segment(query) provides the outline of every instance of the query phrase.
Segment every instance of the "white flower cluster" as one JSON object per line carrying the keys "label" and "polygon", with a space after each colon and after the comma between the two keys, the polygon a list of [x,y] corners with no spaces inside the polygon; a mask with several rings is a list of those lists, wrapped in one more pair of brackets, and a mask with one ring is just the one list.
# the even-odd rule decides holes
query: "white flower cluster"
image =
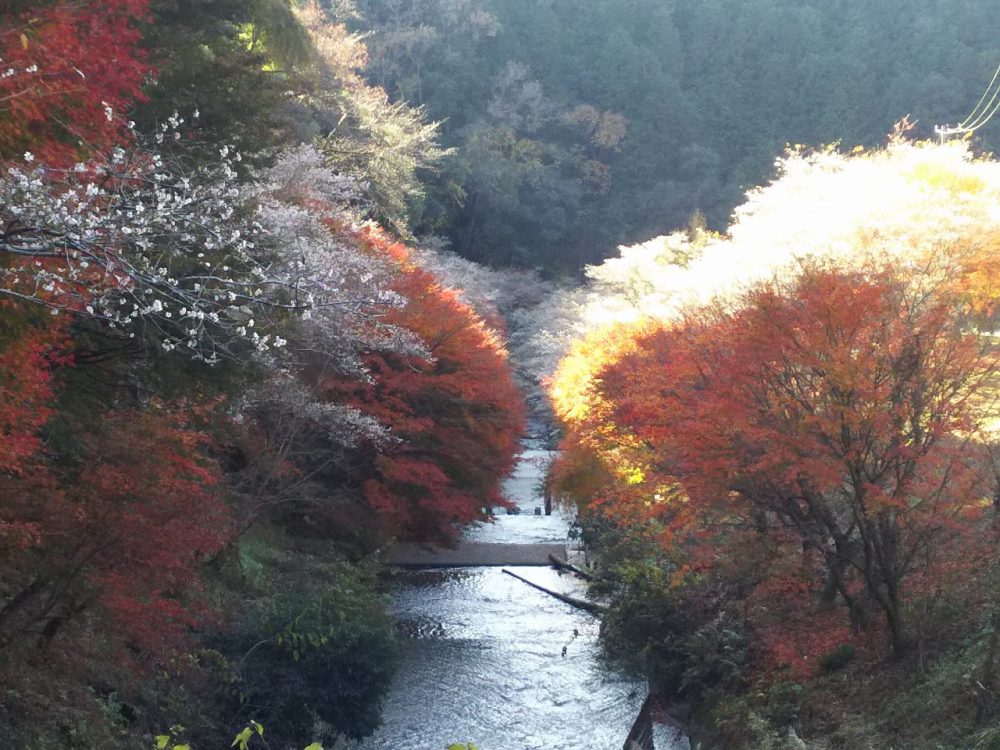
{"label": "white flower cluster", "polygon": [[306,440],[308,435],[321,436],[336,447],[349,448],[364,440],[380,447],[388,446],[396,441],[387,428],[375,419],[350,406],[318,400],[299,380],[279,376],[264,384],[246,397],[240,407],[240,414],[252,414],[272,431],[300,440]]}
{"label": "white flower cluster", "polygon": [[[184,154],[139,146],[120,148],[69,169],[54,169],[37,163],[31,153],[24,154],[24,166],[11,166],[0,172],[0,256],[7,256],[0,268],[0,294],[48,306],[55,314],[65,311],[97,318],[112,329],[133,337],[139,330],[156,337],[165,350],[183,349],[210,362],[231,352],[238,341],[262,352],[282,345],[284,340],[264,331],[278,315],[303,312],[333,300],[328,279],[309,278],[310,269],[283,262],[289,252],[306,251],[306,244],[269,234],[261,220],[276,212],[277,199],[263,196],[260,186],[238,180],[236,166],[242,156],[225,147],[213,163],[189,168]],[[158,142],[178,134],[184,119],[174,115],[155,135]],[[363,275],[344,267],[337,273]]]}
{"label": "white flower cluster", "polygon": [[18,68],[10,66],[3,67],[3,59],[0,57],[0,80],[8,79],[20,75],[31,75],[37,73],[39,69],[37,65],[33,64],[22,68]]}
{"label": "white flower cluster", "polygon": [[312,149],[297,149],[283,156],[273,170],[255,183],[237,178],[240,154],[224,146],[213,163],[190,168],[185,153],[168,153],[162,144],[179,136],[184,119],[175,114],[155,134],[156,147],[113,148],[109,153],[67,169],[55,169],[37,163],[33,154],[24,154],[24,165],[0,170],[0,257],[0,294],[48,306],[55,314],[64,311],[99,319],[110,328],[133,337],[139,329],[157,338],[164,350],[182,349],[210,362],[233,352],[240,342],[259,352],[282,346],[285,340],[267,331],[276,318],[292,313],[308,317],[322,308],[337,308],[356,314],[399,302],[383,290],[387,271],[374,260],[335,240],[314,209],[303,208],[305,198],[323,198],[333,212],[348,199],[353,185],[323,169],[321,156]]}
{"label": "white flower cluster", "polygon": [[356,227],[356,218],[350,209],[358,188],[353,181],[334,173],[324,165],[322,155],[312,146],[301,146],[282,153],[274,166],[258,175],[258,203],[257,226],[276,250],[270,272],[284,279],[289,288],[296,289],[297,299],[308,310],[303,314],[299,334],[308,350],[323,351],[337,370],[365,376],[360,354],[376,350],[390,350],[412,354],[426,354],[417,336],[379,321],[386,311],[406,302],[388,287],[397,270],[389,260],[360,250],[355,242],[340,237],[331,222],[347,229]]}

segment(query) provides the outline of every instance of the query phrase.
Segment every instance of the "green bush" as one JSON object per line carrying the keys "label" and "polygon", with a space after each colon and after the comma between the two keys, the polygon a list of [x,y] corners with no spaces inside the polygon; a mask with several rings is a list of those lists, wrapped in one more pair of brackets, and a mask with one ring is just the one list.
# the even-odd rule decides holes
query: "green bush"
{"label": "green bush", "polygon": [[798,721],[806,695],[804,686],[796,682],[778,682],[767,689],[764,699],[764,715],[773,726],[784,727],[795,725]]}
{"label": "green bush", "polygon": [[275,594],[248,612],[239,630],[225,646],[237,676],[231,706],[240,721],[260,720],[279,747],[309,736],[333,740],[342,735],[357,740],[371,733],[379,725],[382,701],[388,689],[397,662],[398,646],[392,625],[380,596],[375,593],[374,570],[342,563],[332,568],[326,585],[321,589],[301,589]]}
{"label": "green bush", "polygon": [[821,670],[825,673],[830,673],[842,668],[852,661],[855,655],[855,647],[850,644],[842,644],[820,657],[818,664]]}

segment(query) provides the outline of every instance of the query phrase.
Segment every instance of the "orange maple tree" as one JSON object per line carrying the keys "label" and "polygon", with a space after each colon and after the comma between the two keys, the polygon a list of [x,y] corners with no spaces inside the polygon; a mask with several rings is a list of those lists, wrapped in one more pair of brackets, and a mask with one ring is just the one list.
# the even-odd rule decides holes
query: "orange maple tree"
{"label": "orange maple tree", "polygon": [[941,551],[957,537],[972,538],[987,501],[979,429],[984,404],[991,400],[998,361],[987,343],[969,328],[965,307],[946,289],[913,283],[911,271],[888,264],[852,272],[815,262],[790,281],[761,283],[734,301],[692,309],[682,320],[637,331],[633,345],[592,374],[596,394],[583,399],[604,403],[599,413],[613,428],[592,424],[585,408],[569,429],[603,437],[596,444],[598,456],[622,473],[622,461],[632,480],[619,483],[618,495],[664,518],[674,544],[694,540],[711,549],[726,529],[747,528],[766,535],[772,528],[793,532],[806,553],[816,556],[826,581],[847,606],[855,629],[865,625],[872,607],[882,612],[894,651],[907,647],[904,605],[907,582],[942,569]]}
{"label": "orange maple tree", "polygon": [[453,291],[442,287],[434,275],[413,264],[405,247],[391,241],[378,230],[366,229],[358,237],[374,254],[395,259],[400,271],[390,287],[407,301],[387,314],[384,322],[416,333],[429,356],[408,356],[391,353],[371,353],[364,359],[371,376],[365,383],[328,374],[319,379],[319,389],[328,400],[349,403],[389,427],[398,443],[377,454],[363,483],[364,497],[390,530],[406,538],[451,540],[462,526],[484,517],[484,509],[510,505],[500,494],[499,481],[511,470],[523,428],[524,408],[500,337]]}

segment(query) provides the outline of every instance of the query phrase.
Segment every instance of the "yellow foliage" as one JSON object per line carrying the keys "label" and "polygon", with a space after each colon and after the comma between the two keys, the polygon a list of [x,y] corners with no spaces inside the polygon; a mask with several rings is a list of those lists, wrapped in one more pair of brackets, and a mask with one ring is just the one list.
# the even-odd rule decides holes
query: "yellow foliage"
{"label": "yellow foliage", "polygon": [[987,189],[987,184],[974,170],[968,163],[943,162],[935,160],[927,160],[914,166],[909,176],[916,182],[925,184],[934,189],[943,191],[951,195],[967,194],[971,195],[980,193]]}
{"label": "yellow foliage", "polygon": [[632,485],[637,485],[643,483],[645,480],[645,473],[640,467],[634,466],[629,467],[623,467],[623,472],[625,476],[626,483]]}
{"label": "yellow foliage", "polygon": [[607,325],[597,329],[574,342],[569,353],[565,356],[551,380],[549,391],[557,417],[566,424],[577,422],[592,418],[601,412],[601,400],[596,387],[599,383],[600,372],[626,354],[635,351],[636,340],[641,332],[657,325],[655,321],[647,318],[627,325]]}

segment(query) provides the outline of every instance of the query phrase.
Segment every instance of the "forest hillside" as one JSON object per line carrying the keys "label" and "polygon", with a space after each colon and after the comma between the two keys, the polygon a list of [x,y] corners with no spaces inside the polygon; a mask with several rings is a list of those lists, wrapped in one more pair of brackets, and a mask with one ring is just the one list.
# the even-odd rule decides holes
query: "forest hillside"
{"label": "forest hillside", "polygon": [[0,747],[33,750],[341,747],[373,735],[407,642],[391,612],[384,553],[395,541],[448,545],[517,504],[501,492],[529,424],[561,447],[536,489],[563,502],[593,561],[591,594],[606,601],[601,668],[639,674],[661,706],[701,748],[1000,748],[998,349],[1000,146],[1000,3],[969,0],[10,0],[0,4]]}

